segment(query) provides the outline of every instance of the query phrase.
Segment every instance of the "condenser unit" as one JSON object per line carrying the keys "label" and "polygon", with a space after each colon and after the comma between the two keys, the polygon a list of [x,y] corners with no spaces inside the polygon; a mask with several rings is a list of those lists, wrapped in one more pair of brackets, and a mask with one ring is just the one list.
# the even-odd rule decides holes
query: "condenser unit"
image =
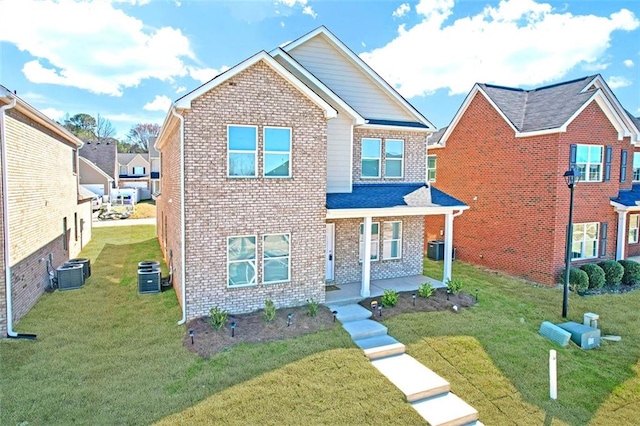
{"label": "condenser unit", "polygon": [[82,287],[84,280],[83,265],[79,264],[65,263],[56,269],[57,277],[58,289],[63,290],[76,289]]}
{"label": "condenser unit", "polygon": [[138,270],[138,292],[142,294],[147,293],[156,293],[160,292],[161,282],[161,270],[155,270],[152,268],[142,268]]}

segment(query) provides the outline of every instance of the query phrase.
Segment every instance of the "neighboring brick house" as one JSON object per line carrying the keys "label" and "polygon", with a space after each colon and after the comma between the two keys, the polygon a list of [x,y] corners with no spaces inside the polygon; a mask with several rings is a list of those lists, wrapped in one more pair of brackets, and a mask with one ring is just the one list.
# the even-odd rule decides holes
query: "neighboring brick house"
{"label": "neighboring brick house", "polygon": [[150,182],[151,170],[148,153],[117,153],[118,169],[118,187],[123,188],[137,188],[150,189]]}
{"label": "neighboring brick house", "polygon": [[[370,294],[370,279],[416,275],[422,273],[422,253],[425,215],[445,215],[448,226],[445,233],[450,248],[454,217],[468,207],[425,183],[426,141],[434,126],[330,32],[322,26],[299,39],[269,53],[261,51],[174,102],[155,144],[161,155],[161,192],[157,197],[157,231],[183,310],[183,320],[206,315],[214,305],[238,314],[262,308],[266,299],[271,299],[280,307],[306,304],[308,300],[325,301],[325,284],[360,281],[362,297]],[[443,280],[451,276],[451,255],[445,257]]]}
{"label": "neighboring brick house", "polygon": [[[640,192],[632,191],[632,179],[640,179],[640,157],[634,152],[639,141],[638,125],[622,107],[601,76],[597,75],[532,90],[524,90],[480,84],[474,86],[449,126],[434,134],[429,140],[432,170],[431,179],[441,189],[468,204],[470,208],[457,222],[454,238],[457,258],[539,283],[552,284],[558,282],[564,266],[570,192],[562,175],[571,167],[575,167],[582,172],[582,179],[575,185],[572,254],[575,265],[607,259],[624,258],[626,253],[640,254],[638,239],[638,220]],[[442,222],[430,217],[426,221],[426,239],[433,239],[440,236]],[[637,172],[634,178],[632,154],[636,161]]]}
{"label": "neighboring brick house", "polygon": [[0,279],[0,336],[16,337],[12,325],[29,311],[49,284],[49,272],[70,258],[76,257],[82,248],[91,238],[91,197],[80,190],[78,178],[78,150],[83,143],[61,126],[51,120],[5,88],[0,85],[0,130],[2,165],[2,179],[0,187],[3,202],[0,235],[0,261],[2,268]]}

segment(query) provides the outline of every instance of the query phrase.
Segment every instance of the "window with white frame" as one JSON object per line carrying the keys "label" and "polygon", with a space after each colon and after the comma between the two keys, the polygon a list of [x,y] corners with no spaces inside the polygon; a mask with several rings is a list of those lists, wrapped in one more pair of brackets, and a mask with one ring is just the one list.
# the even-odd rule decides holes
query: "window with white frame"
{"label": "window with white frame", "polygon": [[263,236],[263,284],[286,282],[290,280],[290,234],[271,234]]}
{"label": "window with white frame", "polygon": [[576,166],[581,174],[581,181],[590,182],[598,182],[602,181],[603,146],[597,145],[577,145],[576,156]]}
{"label": "window with white frame", "polygon": [[291,128],[269,127],[264,127],[264,176],[280,178],[285,177],[291,177],[291,167],[290,163],[291,153]]}
{"label": "window with white frame", "polygon": [[[370,260],[375,261],[379,260],[379,223],[374,221],[371,225],[371,251]],[[361,223],[359,227],[359,259],[361,263],[363,259],[364,245],[364,223]]]}
{"label": "window with white frame", "polygon": [[361,142],[361,174],[362,178],[380,178],[381,176],[380,172],[381,160],[381,139],[363,138]]}
{"label": "window with white frame", "polygon": [[139,166],[134,166],[133,169],[133,174],[136,175],[144,175],[145,173],[145,167]]}
{"label": "window with white frame", "polygon": [[227,246],[227,259],[228,281],[228,287],[234,287],[252,285],[256,284],[256,236],[236,236],[232,237],[228,237]]}
{"label": "window with white frame", "polygon": [[639,227],[640,221],[639,223],[640,214],[630,214],[629,217],[628,241],[628,243],[638,243],[638,235]]}
{"label": "window with white frame", "polygon": [[572,253],[571,255],[572,259],[589,259],[598,257],[599,229],[599,222],[594,222],[592,223],[581,223],[573,225],[572,240]]}
{"label": "window with white frame", "polygon": [[640,152],[634,152],[633,155],[633,181],[640,181]]}
{"label": "window with white frame", "polygon": [[404,149],[404,141],[399,139],[385,139],[385,178],[403,178]]}
{"label": "window with white frame", "polygon": [[119,174],[122,175],[127,175],[128,173],[127,166],[120,166],[119,169]]}
{"label": "window with white frame", "polygon": [[227,129],[228,177],[256,177],[257,135],[257,127],[251,126],[229,125]]}
{"label": "window with white frame", "polygon": [[436,180],[436,159],[437,159],[436,155],[428,155],[427,158],[427,178],[429,182],[435,182]]}
{"label": "window with white frame", "polygon": [[402,222],[400,221],[383,222],[383,260],[400,259],[402,256]]}

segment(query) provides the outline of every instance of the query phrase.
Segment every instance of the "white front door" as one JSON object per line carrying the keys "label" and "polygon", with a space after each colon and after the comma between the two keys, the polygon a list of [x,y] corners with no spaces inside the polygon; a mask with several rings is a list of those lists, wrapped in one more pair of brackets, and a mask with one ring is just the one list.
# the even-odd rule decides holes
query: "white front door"
{"label": "white front door", "polygon": [[325,254],[326,264],[325,268],[326,274],[326,280],[330,281],[334,279],[334,263],[335,255],[334,257],[335,239],[335,223],[327,223],[326,226],[326,256]]}

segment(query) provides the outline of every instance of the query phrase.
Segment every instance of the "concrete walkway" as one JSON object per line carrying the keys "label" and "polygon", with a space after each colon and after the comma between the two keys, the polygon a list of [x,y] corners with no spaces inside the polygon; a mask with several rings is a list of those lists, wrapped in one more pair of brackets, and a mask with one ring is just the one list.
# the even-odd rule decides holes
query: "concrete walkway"
{"label": "concrete walkway", "polygon": [[144,225],[156,225],[156,218],[146,218],[142,219],[131,219],[109,220],[102,221],[98,220],[92,220],[92,227],[98,228],[99,227],[127,226]]}
{"label": "concrete walkway", "polygon": [[370,319],[372,312],[356,303],[346,305],[329,305],[330,310],[336,311],[336,316],[356,344],[363,350],[365,355],[378,370],[405,395],[406,401],[432,426],[482,426],[478,419],[478,412],[472,407],[454,394],[450,392],[450,384],[444,379],[426,367],[418,361],[405,353],[405,346],[387,334],[387,327]]}

